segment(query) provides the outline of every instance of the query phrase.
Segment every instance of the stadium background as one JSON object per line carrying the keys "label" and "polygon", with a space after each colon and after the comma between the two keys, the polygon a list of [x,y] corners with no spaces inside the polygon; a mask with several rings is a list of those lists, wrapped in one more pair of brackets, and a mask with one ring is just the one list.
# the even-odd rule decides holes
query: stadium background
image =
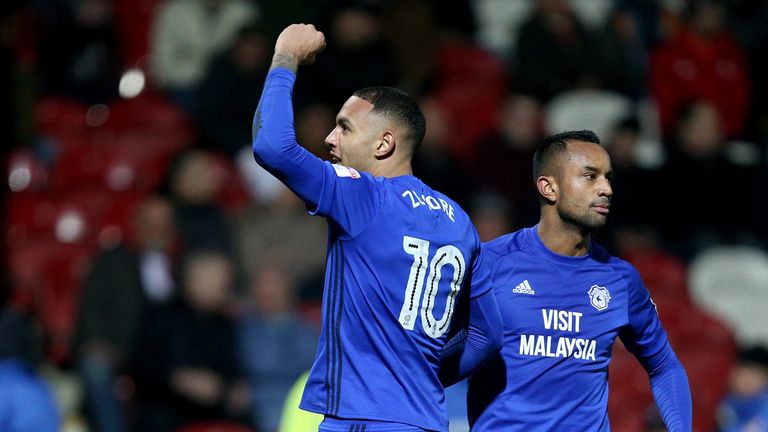
{"label": "stadium background", "polygon": [[[90,419],[76,334],[84,313],[84,287],[104,254],[119,246],[139,251],[141,223],[135,220],[136,207],[150,198],[170,204],[175,218],[174,239],[166,250],[167,291],[146,309],[162,315],[162,304],[183,296],[181,264],[188,253],[201,250],[221,252],[234,264],[234,280],[218,310],[241,335],[237,368],[248,381],[254,412],[251,427],[270,430],[284,393],[308,364],[299,362],[296,347],[276,348],[274,317],[289,316],[301,322],[309,335],[318,324],[325,242],[324,223],[304,217],[301,204],[249,159],[250,122],[268,66],[274,37],[290,22],[312,22],[327,35],[328,47],[314,66],[302,68],[295,94],[298,141],[323,158],[326,154],[322,141],[340,104],[359,86],[385,84],[402,87],[418,98],[427,116],[428,135],[415,162],[415,174],[466,206],[485,240],[535,222],[538,208],[530,176],[530,158],[538,140],[546,134],[574,128],[596,130],[612,156],[616,175],[614,203],[607,227],[597,239],[639,269],[658,306],[662,320],[692,382],[695,431],[713,431],[739,347],[768,343],[768,198],[768,109],[765,78],[768,67],[768,5],[763,1],[470,0],[451,2],[419,0],[320,1],[300,0],[39,0],[4,2],[1,22],[4,165],[7,181],[3,198],[5,308],[34,321],[29,356],[55,391],[64,430],[87,430]],[[610,412],[614,431],[652,430],[657,421],[645,374],[621,346],[616,347],[612,366]],[[126,359],[112,389],[131,423],[143,414],[141,385]]]}

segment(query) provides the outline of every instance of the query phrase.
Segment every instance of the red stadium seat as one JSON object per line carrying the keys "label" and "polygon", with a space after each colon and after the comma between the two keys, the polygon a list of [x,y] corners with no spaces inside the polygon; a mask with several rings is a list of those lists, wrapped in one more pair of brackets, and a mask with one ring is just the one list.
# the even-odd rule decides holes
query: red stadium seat
{"label": "red stadium seat", "polygon": [[472,156],[471,145],[484,135],[495,129],[497,118],[497,114],[504,101],[507,87],[507,75],[503,65],[497,58],[469,43],[453,41],[443,43],[439,48],[437,56],[438,68],[434,90],[432,94],[444,109],[454,127],[451,144],[453,152],[465,160]]}
{"label": "red stadium seat", "polygon": [[134,223],[136,209],[141,200],[144,195],[136,193],[124,193],[107,208],[103,214],[101,222],[97,228],[97,240],[100,247],[105,248],[109,248],[121,242],[133,239],[135,234],[134,229]]}
{"label": "red stadium seat", "polygon": [[35,117],[38,128],[41,133],[45,135],[57,135],[64,133],[75,131],[87,131],[88,127],[86,121],[87,105],[74,99],[62,97],[49,97],[41,100],[36,103],[35,110]]}
{"label": "red stadium seat", "polygon": [[7,213],[5,231],[6,246],[13,250],[27,243],[31,238],[40,237],[46,237],[53,238],[53,229],[56,219],[56,206],[53,199],[45,194],[33,194],[20,193],[11,194],[7,204]]}
{"label": "red stadium seat", "polygon": [[622,258],[633,264],[638,270],[657,305],[663,309],[691,304],[687,282],[688,273],[685,264],[677,258],[661,250],[653,249],[635,249],[622,251]]}
{"label": "red stadium seat", "polygon": [[105,170],[106,155],[104,151],[92,145],[89,138],[89,140],[76,148],[72,148],[58,157],[55,164],[52,169],[50,187],[55,191],[65,191],[74,188],[102,183]]}
{"label": "red stadium seat", "polygon": [[645,431],[645,418],[644,413],[642,413],[637,410],[622,410],[620,415],[609,416],[609,422],[610,420],[612,430],[624,432],[641,432]]}
{"label": "red stadium seat", "polygon": [[87,143],[60,155],[51,172],[50,186],[53,190],[60,191],[86,186],[97,187],[118,192],[131,191],[148,192],[156,189],[164,178],[168,163],[171,156],[187,145],[188,139],[185,135],[175,132],[164,133],[156,130],[142,129],[116,131],[100,130],[94,133]]}
{"label": "red stadium seat", "polygon": [[63,129],[42,136],[40,142],[40,147],[46,156],[55,163],[60,159],[69,157],[73,154],[81,154],[90,148],[91,136],[91,131],[87,130],[78,130],[74,129],[70,130]]}
{"label": "red stadium seat", "polygon": [[115,24],[121,45],[121,52],[123,59],[123,65],[127,68],[131,67],[144,66],[142,63],[149,54],[151,27],[157,6],[162,3],[162,0],[115,0],[114,5],[114,12]]}
{"label": "red stadium seat", "polygon": [[48,358],[57,363],[63,363],[69,359],[69,342],[74,326],[80,287],[95,249],[94,245],[82,244],[65,244],[52,239],[37,239],[12,252],[9,256],[9,267],[17,301],[26,309],[37,315],[43,328],[43,333],[47,343]]}
{"label": "red stadium seat", "polygon": [[46,349],[48,358],[56,364],[63,364],[69,361],[71,354],[69,349],[77,318],[77,312],[82,284],[88,270],[95,248],[89,245],[67,245],[47,261],[41,270],[42,274],[39,296],[36,300],[36,310],[48,343]]}
{"label": "red stadium seat", "polygon": [[51,239],[38,240],[34,241],[28,241],[8,254],[8,268],[11,282],[14,289],[14,303],[21,306],[26,310],[33,311],[41,282],[41,270],[45,264],[62,244]]}
{"label": "red stadium seat", "polygon": [[713,430],[716,424],[717,407],[727,390],[729,373],[732,367],[737,354],[737,346],[733,332],[726,325],[716,318],[697,308],[691,308],[684,311],[678,311],[682,316],[678,337],[675,346],[676,352],[688,374],[693,398],[694,410],[694,430],[701,431]]}
{"label": "red stadium seat", "polygon": [[[66,211],[75,212],[83,218],[84,225],[82,235],[74,241],[101,246],[103,248],[108,248],[133,237],[133,223],[136,206],[145,195],[134,191],[116,192],[95,188],[78,190],[62,195],[59,202],[60,214]],[[60,236],[68,234],[60,232],[55,233]]]}
{"label": "red stadium seat", "polygon": [[[673,327],[664,322],[673,348],[686,370],[690,382],[694,409],[694,431],[705,432],[713,430],[716,422],[715,416],[719,402],[726,392],[728,376],[736,354],[736,343],[732,331],[720,321],[703,311],[692,306],[684,306],[674,311],[677,318]],[[609,413],[614,430],[634,430],[634,417],[644,418],[647,409],[654,404],[646,372],[618,340],[614,346],[610,368],[610,386]]]}
{"label": "red stadium seat", "polygon": [[191,134],[190,122],[181,111],[162,96],[153,92],[145,92],[134,98],[130,99],[121,99],[110,106],[109,116],[104,127],[117,132],[122,132],[136,130],[150,130],[165,135]]}
{"label": "red stadium seat", "polygon": [[130,192],[118,193],[96,187],[82,187],[59,192],[55,194],[12,194],[8,204],[8,217],[6,221],[6,243],[12,253],[28,243],[40,240],[76,244],[88,244],[95,245],[102,229],[110,225],[126,228],[127,222],[122,219],[125,215],[124,209],[136,201],[138,195]]}
{"label": "red stadium seat", "polygon": [[633,355],[626,350],[621,341],[617,340],[613,349],[611,363],[609,369],[609,418],[611,422],[612,429],[633,432],[639,432],[643,430],[645,414],[648,408],[654,403],[651,394],[647,374]]}
{"label": "red stadium seat", "polygon": [[213,155],[214,168],[219,176],[221,176],[221,180],[223,187],[219,194],[217,201],[225,210],[228,214],[237,214],[245,210],[250,201],[250,198],[244,184],[239,172],[231,160],[221,155]]}
{"label": "red stadium seat", "polygon": [[171,157],[187,143],[179,137],[172,137],[160,135],[150,131],[134,130],[124,132],[119,135],[111,149],[111,153],[105,167],[105,184],[108,189],[118,191],[134,190],[141,193],[149,192],[155,190],[164,180]]}
{"label": "red stadium seat", "polygon": [[107,187],[113,190],[121,190],[132,188],[140,192],[152,191],[163,181],[168,164],[172,156],[190,144],[193,138],[193,131],[187,118],[174,106],[158,95],[150,93],[141,95],[133,99],[119,101],[112,106],[108,120],[102,129],[105,137],[104,143],[96,143],[109,154],[106,163],[105,172]]}

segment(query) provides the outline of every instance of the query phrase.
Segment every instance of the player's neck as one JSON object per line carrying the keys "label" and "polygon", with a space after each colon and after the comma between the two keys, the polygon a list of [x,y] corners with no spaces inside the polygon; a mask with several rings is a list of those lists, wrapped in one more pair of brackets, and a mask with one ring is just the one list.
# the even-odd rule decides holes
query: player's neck
{"label": "player's neck", "polygon": [[543,244],[551,251],[560,255],[569,256],[582,256],[588,254],[591,240],[591,233],[585,232],[579,228],[565,222],[561,218],[546,217],[542,217],[538,223],[537,232]]}
{"label": "player's neck", "polygon": [[413,171],[410,163],[402,162],[398,163],[380,163],[373,166],[370,172],[376,177],[392,178],[407,175],[413,175]]}

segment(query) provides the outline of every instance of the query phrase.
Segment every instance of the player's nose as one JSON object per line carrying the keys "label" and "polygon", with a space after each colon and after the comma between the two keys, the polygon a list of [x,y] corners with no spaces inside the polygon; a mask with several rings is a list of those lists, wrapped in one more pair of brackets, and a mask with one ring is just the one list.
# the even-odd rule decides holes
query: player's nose
{"label": "player's nose", "polygon": [[598,193],[599,196],[604,196],[608,198],[611,198],[613,193],[611,184],[609,180],[604,178],[601,182],[599,186]]}
{"label": "player's nose", "polygon": [[324,143],[331,148],[334,148],[338,146],[338,136],[337,131],[338,127],[332,130],[326,137]]}

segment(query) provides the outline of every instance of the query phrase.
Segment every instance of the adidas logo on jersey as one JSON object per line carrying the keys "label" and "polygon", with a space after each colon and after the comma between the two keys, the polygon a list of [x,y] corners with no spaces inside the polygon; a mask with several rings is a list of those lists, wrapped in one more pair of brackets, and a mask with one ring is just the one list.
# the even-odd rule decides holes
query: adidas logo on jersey
{"label": "adidas logo on jersey", "polygon": [[536,293],[535,292],[532,288],[527,279],[526,279],[515,287],[512,291],[514,292],[512,293],[524,294],[533,295]]}

